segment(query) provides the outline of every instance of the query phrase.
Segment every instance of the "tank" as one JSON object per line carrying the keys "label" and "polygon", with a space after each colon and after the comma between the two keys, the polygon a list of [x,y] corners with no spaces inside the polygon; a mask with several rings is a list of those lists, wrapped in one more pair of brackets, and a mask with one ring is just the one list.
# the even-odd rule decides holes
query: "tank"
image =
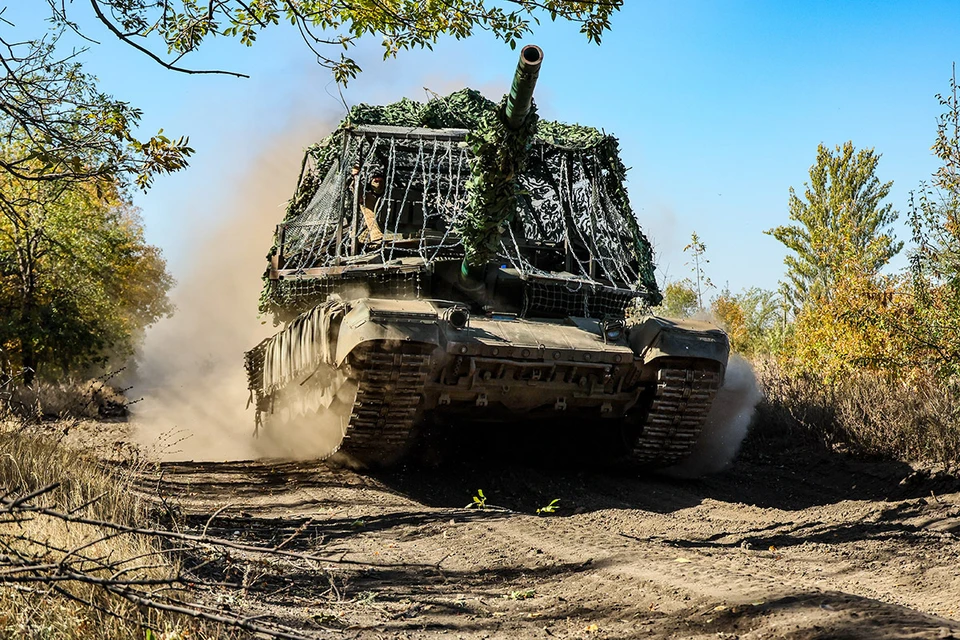
{"label": "tank", "polygon": [[332,135],[307,150],[297,186],[268,256],[260,309],[283,328],[246,353],[246,368],[258,430],[302,428],[325,430],[335,450],[366,467],[392,466],[426,445],[420,438],[425,424],[431,433],[496,424],[572,424],[604,446],[600,455],[645,468],[669,467],[691,454],[725,373],[729,349],[726,333],[710,324],[657,317],[649,311],[661,302],[650,247],[629,205],[617,139],[593,128],[540,120],[532,96],[544,53],[530,44],[523,48],[511,90],[498,105],[467,89],[422,103],[405,99],[392,105],[355,107]]}

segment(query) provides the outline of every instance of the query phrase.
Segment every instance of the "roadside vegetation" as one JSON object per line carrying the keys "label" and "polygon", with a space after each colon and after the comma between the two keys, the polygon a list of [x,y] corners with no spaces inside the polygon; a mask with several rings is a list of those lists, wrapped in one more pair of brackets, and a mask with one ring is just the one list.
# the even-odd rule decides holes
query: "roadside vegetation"
{"label": "roadside vegetation", "polygon": [[[704,304],[706,246],[695,233],[686,249],[693,277],[666,284],[662,312],[677,317],[708,315],[723,325],[730,335],[732,349],[753,361],[765,398],[759,409],[758,430],[782,431],[851,452],[912,461],[954,464],[960,461],[960,106],[955,75],[946,94],[937,97],[943,107],[932,148],[941,163],[937,171],[911,194],[907,217],[912,234],[907,243],[896,240],[889,228],[899,215],[887,200],[892,183],[878,179],[879,154],[872,149],[856,149],[851,141],[832,149],[821,145],[801,195],[791,188],[789,195],[789,223],[767,231],[792,251],[785,260],[786,274],[779,291],[751,289],[738,293],[722,290]],[[909,269],[892,275],[883,271],[891,258],[903,250],[909,255]]]}
{"label": "roadside vegetation", "polygon": [[[41,514],[19,517],[10,508],[9,498],[28,495],[57,484],[55,489],[36,497],[35,505],[130,525],[147,521],[147,506],[130,491],[129,475],[119,476],[107,471],[102,464],[82,456],[47,437],[33,435],[9,423],[0,434],[0,482],[7,491],[15,491],[0,508],[0,553],[10,559],[4,571],[12,578],[26,577],[16,572],[19,567],[61,565],[65,574],[78,569],[94,578],[108,578],[119,570],[128,569],[127,575],[140,579],[158,579],[169,575],[174,569],[159,552],[156,542],[145,536],[108,537],[110,532],[83,523],[70,523]],[[45,582],[27,580],[0,588],[0,637],[71,638],[87,637],[120,638],[142,637],[144,625],[161,631],[176,631],[179,623],[138,607],[129,601],[90,582],[65,580]],[[105,565],[119,561],[126,566],[115,569]]]}

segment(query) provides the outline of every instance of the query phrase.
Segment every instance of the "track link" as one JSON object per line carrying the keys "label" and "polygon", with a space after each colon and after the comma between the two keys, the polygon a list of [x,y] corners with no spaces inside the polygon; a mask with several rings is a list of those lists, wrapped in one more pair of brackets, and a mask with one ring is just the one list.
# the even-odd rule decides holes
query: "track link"
{"label": "track link", "polygon": [[389,343],[364,349],[356,355],[352,365],[358,384],[357,395],[340,450],[365,464],[388,464],[403,455],[412,443],[424,386],[430,369],[430,355],[423,353],[421,346]]}
{"label": "track link", "polygon": [[722,381],[721,371],[699,366],[668,366],[658,370],[655,394],[643,425],[642,433],[633,444],[630,456],[632,462],[654,467],[662,467],[676,464],[691,453],[700,434],[710,408]]}

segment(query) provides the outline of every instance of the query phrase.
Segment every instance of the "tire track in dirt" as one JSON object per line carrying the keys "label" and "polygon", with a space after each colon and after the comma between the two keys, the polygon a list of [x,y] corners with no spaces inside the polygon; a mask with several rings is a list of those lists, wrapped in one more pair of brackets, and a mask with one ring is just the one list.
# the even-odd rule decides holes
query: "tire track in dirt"
{"label": "tire track in dirt", "polygon": [[[946,474],[923,475],[902,464],[857,462],[810,452],[788,452],[777,457],[749,456],[721,475],[697,482],[491,464],[480,459],[434,469],[405,469],[368,476],[319,464],[275,462],[165,463],[158,477],[144,477],[143,492],[163,495],[180,510],[188,528],[208,527],[211,534],[269,546],[288,540],[284,548],[325,555],[331,561],[318,566],[260,566],[240,553],[214,566],[212,577],[246,576],[242,605],[252,613],[275,616],[309,636],[334,628],[349,637],[460,637],[905,638],[960,638],[960,538],[960,483]],[[468,510],[462,507],[481,486],[495,508]],[[532,513],[555,497],[560,499],[561,512],[544,518]],[[228,596],[210,591],[211,603]]]}

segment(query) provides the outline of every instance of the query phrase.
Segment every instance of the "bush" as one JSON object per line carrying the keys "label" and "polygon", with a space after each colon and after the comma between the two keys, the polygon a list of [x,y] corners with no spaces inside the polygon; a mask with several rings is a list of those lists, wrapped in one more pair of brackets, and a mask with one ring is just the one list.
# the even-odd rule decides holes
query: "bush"
{"label": "bush", "polygon": [[34,421],[69,418],[99,418],[122,417],[127,416],[127,401],[122,391],[100,380],[90,380],[83,382],[35,382],[31,387],[19,386],[7,386],[0,394],[0,412],[16,419]]}
{"label": "bush", "polygon": [[884,373],[860,371],[830,382],[815,374],[792,372],[770,359],[754,363],[758,380],[765,397],[758,408],[755,438],[761,439],[784,435],[861,455],[873,455],[913,462],[935,462],[949,465],[960,461],[960,384],[956,381],[941,381],[933,377],[908,378]]}

